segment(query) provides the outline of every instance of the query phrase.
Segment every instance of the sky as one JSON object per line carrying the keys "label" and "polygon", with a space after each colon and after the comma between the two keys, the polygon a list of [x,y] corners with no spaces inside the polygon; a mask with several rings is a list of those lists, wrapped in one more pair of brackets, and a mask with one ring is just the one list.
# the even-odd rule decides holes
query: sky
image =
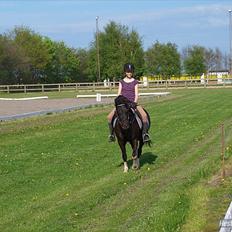
{"label": "sky", "polygon": [[138,0],[104,0],[42,0],[0,0],[0,33],[7,33],[16,26],[26,26],[43,36],[47,36],[53,40],[58,41],[63,41],[70,47],[88,49],[90,45],[94,40],[94,35],[96,31],[96,18],[98,15],[98,26],[100,31],[104,31],[104,28],[112,21],[128,27],[129,31],[136,30],[141,38],[144,50],[149,48],[157,41],[164,43],[170,42],[176,44],[179,50],[189,45],[199,45],[213,49],[218,48],[224,53],[229,53],[230,42],[229,29],[230,16],[228,10],[232,9],[232,0]]}

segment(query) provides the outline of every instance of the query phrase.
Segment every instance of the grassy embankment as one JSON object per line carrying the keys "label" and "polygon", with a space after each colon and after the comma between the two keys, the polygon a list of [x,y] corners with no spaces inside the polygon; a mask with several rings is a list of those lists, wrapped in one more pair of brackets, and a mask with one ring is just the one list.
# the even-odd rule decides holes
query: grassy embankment
{"label": "grassy embankment", "polygon": [[[152,127],[151,134],[153,141],[153,148],[145,147],[141,161],[141,168],[138,172],[130,170],[128,174],[123,173],[119,148],[117,144],[108,144],[107,139],[108,132],[106,122],[106,114],[111,110],[109,106],[66,113],[3,123],[0,124],[0,232],[23,231],[123,231],[184,231],[209,232],[218,231],[218,224],[230,202],[232,194],[230,171],[232,164],[231,158],[232,150],[232,91],[225,89],[204,89],[200,90],[185,90],[173,91],[171,96],[143,103],[151,115]],[[220,178],[220,123],[225,123],[226,133],[226,168],[227,177],[223,183]],[[132,152],[128,146],[128,153]]]}

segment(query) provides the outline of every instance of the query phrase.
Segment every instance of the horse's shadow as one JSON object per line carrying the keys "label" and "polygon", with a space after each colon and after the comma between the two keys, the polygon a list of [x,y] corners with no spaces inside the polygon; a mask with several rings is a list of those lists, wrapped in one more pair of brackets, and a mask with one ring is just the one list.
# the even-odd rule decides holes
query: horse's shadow
{"label": "horse's shadow", "polygon": [[150,164],[150,165],[154,164],[156,160],[156,159],[159,157],[151,152],[147,152],[143,154],[140,156],[140,167],[141,167],[146,164]]}
{"label": "horse's shadow", "polygon": [[[155,162],[158,157],[158,156],[154,154],[151,152],[145,152],[147,153],[143,153],[140,157],[140,169],[143,165],[147,164],[151,165],[155,163]],[[132,161],[131,159],[127,161],[129,167],[131,167],[133,163],[133,159]],[[118,166],[122,166],[123,164],[123,162],[118,165]]]}

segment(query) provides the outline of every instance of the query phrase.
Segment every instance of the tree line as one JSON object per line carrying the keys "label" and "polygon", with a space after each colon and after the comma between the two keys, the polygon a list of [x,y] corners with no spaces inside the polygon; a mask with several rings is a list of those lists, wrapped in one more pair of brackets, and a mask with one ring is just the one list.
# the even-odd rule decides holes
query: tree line
{"label": "tree line", "polygon": [[[105,79],[116,80],[121,79],[123,63],[132,62],[136,68],[136,76],[146,75],[159,77],[163,79],[167,79],[173,76],[179,77],[183,73],[190,76],[198,76],[211,70],[228,69],[229,57],[221,52],[218,48],[213,49],[195,45],[184,47],[180,53],[176,44],[170,42],[166,43],[161,43],[157,40],[146,50],[144,50],[141,37],[135,29],[130,30],[127,26],[111,21],[106,25],[102,31],[95,35],[93,40],[87,49],[69,47],[63,42],[54,41],[35,32],[27,27],[16,27],[11,31],[0,35],[0,84],[18,84],[41,83],[56,83],[75,82],[102,81]],[[97,53],[99,47],[100,73],[100,81],[98,77]],[[98,48],[96,41],[98,35]]]}

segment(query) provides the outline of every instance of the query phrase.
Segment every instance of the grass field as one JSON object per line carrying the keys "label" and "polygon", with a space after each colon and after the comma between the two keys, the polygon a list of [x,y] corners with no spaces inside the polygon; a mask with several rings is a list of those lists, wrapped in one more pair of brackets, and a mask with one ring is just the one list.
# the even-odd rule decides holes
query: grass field
{"label": "grass field", "polygon": [[[60,92],[56,91],[51,91],[49,92],[38,92],[20,93],[11,93],[9,94],[5,92],[0,92],[0,98],[22,98],[44,96],[48,96],[49,99],[69,98],[75,98],[77,94],[79,94],[78,92],[74,91],[64,91]],[[89,92],[86,94],[92,94],[94,93]]]}
{"label": "grass field", "polygon": [[[116,231],[133,231],[170,232],[174,231],[191,232],[211,232],[218,231],[219,220],[223,217],[232,197],[232,102],[232,91],[227,89],[203,89],[201,90],[175,90],[170,96],[143,102],[145,107],[150,112],[152,125],[151,132],[153,143],[151,148],[145,146],[141,160],[141,169],[137,171],[129,170],[129,173],[124,173],[118,144],[107,143],[108,130],[106,120],[107,113],[111,110],[110,106],[100,107],[15,121],[0,123],[0,232],[7,232],[18,231],[23,232],[40,231],[97,231],[101,232]],[[220,126],[221,122],[225,124],[226,177],[223,182],[220,177],[221,134]],[[131,150],[128,145],[128,158],[131,159]]]}

